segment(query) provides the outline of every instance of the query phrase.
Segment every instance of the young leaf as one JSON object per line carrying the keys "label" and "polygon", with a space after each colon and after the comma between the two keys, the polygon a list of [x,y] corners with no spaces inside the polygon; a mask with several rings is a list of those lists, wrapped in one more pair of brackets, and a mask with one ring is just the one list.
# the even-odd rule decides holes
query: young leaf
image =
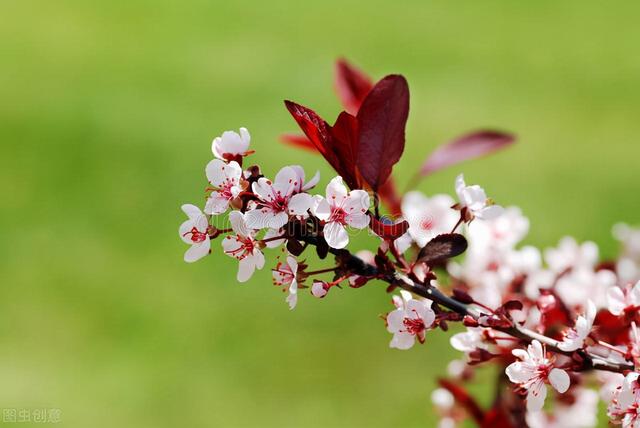
{"label": "young leaf", "polygon": [[357,153],[352,154],[355,144],[350,141],[342,142],[337,137],[346,139],[355,134],[357,126],[354,117],[345,112],[340,115],[333,129],[330,125],[312,110],[308,108],[290,101],[285,101],[285,105],[307,137],[328,162],[343,178],[346,183],[353,189],[359,187],[357,177],[354,157]]}
{"label": "young leaf", "polygon": [[427,175],[444,168],[461,162],[488,154],[506,147],[510,145],[515,141],[515,137],[511,134],[495,131],[486,130],[482,131],[478,131],[467,134],[437,148],[428,158],[421,168],[420,173],[423,176]]}
{"label": "young leaf", "polygon": [[372,80],[367,75],[344,59],[343,58],[336,60],[335,69],[335,88],[338,96],[346,111],[354,115],[357,114],[362,102],[373,86]]}
{"label": "young leaf", "polygon": [[292,146],[308,150],[315,152],[317,152],[317,149],[314,143],[308,139],[305,135],[290,133],[285,133],[280,136],[280,140],[284,143]]}
{"label": "young leaf", "polygon": [[408,222],[404,220],[400,222],[396,223],[389,224],[379,220],[375,218],[376,217],[371,214],[370,227],[375,233],[382,238],[387,239],[396,239],[405,234],[409,227]]}
{"label": "young leaf", "polygon": [[429,265],[449,259],[463,253],[467,247],[467,242],[463,235],[453,233],[448,234],[442,234],[437,236],[427,243],[420,251],[417,258],[417,262],[423,262]]}
{"label": "young leaf", "polygon": [[377,191],[387,180],[395,163],[399,160],[404,150],[405,136],[405,127],[409,110],[409,89],[406,79],[400,75],[389,75],[378,82],[368,94],[364,100],[357,114],[359,139],[357,157],[357,165],[362,177],[369,185],[373,191]]}

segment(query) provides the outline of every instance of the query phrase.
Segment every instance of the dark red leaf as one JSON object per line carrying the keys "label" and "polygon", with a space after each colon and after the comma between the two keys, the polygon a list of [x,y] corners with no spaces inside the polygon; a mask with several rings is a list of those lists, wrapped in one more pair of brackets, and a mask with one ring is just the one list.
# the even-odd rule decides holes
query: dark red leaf
{"label": "dark red leaf", "polygon": [[315,152],[318,151],[314,143],[308,138],[304,135],[289,133],[280,135],[280,139],[283,143]]}
{"label": "dark red leaf", "polygon": [[399,160],[404,150],[405,136],[405,127],[409,110],[409,89],[406,79],[400,75],[389,75],[378,82],[368,94],[364,100],[357,114],[359,140],[357,156],[357,165],[364,180],[368,183],[372,190],[377,191],[387,180],[392,170],[393,165]]}
{"label": "dark red leaf", "polygon": [[340,173],[345,182],[353,189],[360,187],[360,182],[356,168],[358,144],[358,123],[355,117],[346,112],[341,112],[331,130],[333,138],[331,144],[331,148],[342,166]]}
{"label": "dark red leaf", "polygon": [[463,253],[467,247],[467,241],[464,236],[454,233],[442,234],[437,236],[427,243],[420,251],[417,258],[417,261],[426,263],[430,265],[456,256]]}
{"label": "dark red leaf", "polygon": [[474,132],[467,134],[437,148],[428,158],[421,168],[420,175],[427,175],[444,168],[461,162],[488,154],[511,145],[515,141],[515,137],[511,134],[496,131],[484,130]]}
{"label": "dark red leaf", "polygon": [[377,235],[385,239],[396,239],[403,235],[408,230],[409,226],[408,222],[404,220],[398,223],[385,223],[377,219],[372,215],[369,217],[371,218],[369,226]]}
{"label": "dark red leaf", "polygon": [[339,116],[334,129],[311,109],[290,101],[285,101],[285,105],[291,114],[305,134],[327,161],[343,178],[346,183],[353,189],[359,187],[357,178],[355,161],[349,154],[353,152],[354,142],[350,141],[344,142],[336,139],[336,135],[342,138],[350,138],[356,131],[356,122],[354,117],[345,112]]}
{"label": "dark red leaf", "polygon": [[401,199],[398,193],[392,175],[387,180],[378,190],[378,195],[383,203],[389,211],[391,215],[397,216],[401,214]]}
{"label": "dark red leaf", "polygon": [[335,88],[338,96],[346,111],[354,115],[357,114],[362,102],[373,86],[372,80],[367,75],[344,59],[343,58],[336,60],[335,69]]}

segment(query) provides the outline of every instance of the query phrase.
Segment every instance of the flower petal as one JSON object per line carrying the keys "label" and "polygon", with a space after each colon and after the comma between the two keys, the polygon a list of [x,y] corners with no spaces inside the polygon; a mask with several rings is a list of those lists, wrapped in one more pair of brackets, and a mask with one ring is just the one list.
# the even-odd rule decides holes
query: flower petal
{"label": "flower petal", "polygon": [[544,403],[547,393],[547,389],[545,385],[542,381],[538,381],[533,383],[530,387],[528,391],[527,398],[527,411],[532,412],[540,411],[543,407]]}
{"label": "flower petal", "polygon": [[239,266],[237,276],[237,280],[240,282],[245,282],[250,279],[254,272],[255,268],[255,261],[250,257],[245,257],[239,261]]}
{"label": "flower petal", "polygon": [[231,222],[232,228],[237,234],[244,237],[248,237],[250,233],[245,221],[245,216],[239,211],[232,211],[229,215],[229,221]]}
{"label": "flower petal", "polygon": [[331,180],[328,184],[326,188],[326,197],[329,202],[331,206],[339,206],[341,207],[343,203],[347,196],[347,190],[343,183],[342,177],[338,176]]}
{"label": "flower petal", "polygon": [[570,380],[569,376],[566,371],[557,368],[553,368],[550,372],[548,378],[551,384],[558,392],[562,393],[566,392],[570,385]]}
{"label": "flower petal", "polygon": [[324,236],[327,243],[331,248],[338,249],[345,248],[349,241],[349,237],[347,232],[345,228],[340,224],[336,222],[328,222],[324,227]]}
{"label": "flower petal", "polygon": [[395,333],[390,343],[390,347],[402,350],[406,350],[411,348],[415,342],[415,336],[408,333],[403,332]]}
{"label": "flower petal", "polygon": [[288,205],[289,213],[293,215],[308,216],[308,212],[313,206],[314,201],[312,195],[305,193],[298,193],[300,194],[293,195],[289,201]]}
{"label": "flower petal", "polygon": [[185,262],[192,263],[204,257],[209,254],[210,246],[210,241],[211,240],[207,239],[200,243],[192,245],[185,253],[184,258]]}

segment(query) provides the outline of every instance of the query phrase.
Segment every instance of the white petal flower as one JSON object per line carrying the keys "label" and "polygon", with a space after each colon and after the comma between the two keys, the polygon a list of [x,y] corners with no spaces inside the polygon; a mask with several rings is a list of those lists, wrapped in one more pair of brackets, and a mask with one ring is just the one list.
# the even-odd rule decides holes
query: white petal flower
{"label": "white petal flower", "polygon": [[321,298],[325,297],[328,293],[328,287],[326,282],[318,280],[314,281],[311,288],[311,292],[313,296],[317,298]]}
{"label": "white petal flower", "polygon": [[598,248],[595,243],[588,241],[582,244],[578,244],[574,238],[570,237],[565,237],[559,241],[558,247],[546,249],[544,254],[545,260],[551,269],[557,273],[561,273],[569,269],[587,268],[591,269],[594,268],[598,260]]}
{"label": "white petal flower", "polygon": [[207,216],[196,206],[189,204],[182,205],[183,212],[188,216],[188,220],[181,224],[179,231],[180,236],[183,241],[191,245],[184,255],[184,260],[189,263],[197,261],[208,254],[210,250],[210,241],[208,233],[209,225]]}
{"label": "white petal flower", "polygon": [[563,341],[558,346],[559,349],[569,352],[582,348],[585,340],[591,332],[597,311],[593,302],[589,300],[587,304],[587,309],[585,314],[578,317],[573,328],[569,329],[564,335]]}
{"label": "white petal flower", "polygon": [[428,242],[440,234],[449,233],[455,225],[458,219],[456,211],[451,208],[455,202],[449,195],[441,194],[429,198],[420,192],[416,191],[411,191],[406,194],[402,201],[402,214],[409,224],[409,228],[408,232],[411,237],[420,247],[424,247]]}
{"label": "white petal flower", "polygon": [[624,313],[625,310],[632,311],[640,308],[640,280],[632,287],[626,287],[624,290],[618,286],[610,287],[607,291],[607,309],[613,314],[618,316]]}
{"label": "white petal flower", "polygon": [[369,195],[364,190],[354,190],[348,192],[342,181],[342,177],[338,176],[330,181],[326,188],[326,198],[320,200],[314,210],[315,215],[321,220],[325,221],[324,232],[325,239],[330,247],[338,249],[345,248],[349,241],[349,238],[345,227],[348,226],[358,229],[362,229],[368,226],[370,219],[367,213],[370,203]]}
{"label": "white petal flower", "polygon": [[240,133],[233,131],[225,131],[221,136],[214,139],[212,143],[212,151],[215,157],[222,160],[233,160],[248,154],[248,149],[250,142],[250,134],[246,128],[240,128]]}
{"label": "white petal flower", "polygon": [[608,408],[608,414],[610,418],[619,423],[625,428],[637,428],[640,424],[640,386],[638,379],[640,375],[635,372],[630,372],[624,379],[621,386],[616,391],[614,397]]}
{"label": "white petal flower", "polygon": [[242,174],[242,170],[238,163],[234,161],[229,162],[228,164],[218,159],[214,159],[206,166],[206,174],[209,181],[216,189],[210,194],[207,200],[205,208],[205,212],[211,215],[224,213],[228,209],[230,201],[237,197],[241,191],[240,182]]}
{"label": "white petal flower", "polygon": [[466,332],[459,333],[454,335],[450,338],[450,344],[455,349],[462,352],[469,353],[477,349],[488,349],[488,344],[484,340],[484,335],[483,333],[485,329],[482,328],[468,327]]}
{"label": "white petal flower", "polygon": [[431,308],[432,301],[426,299],[422,300],[413,299],[412,297],[403,295],[401,306],[387,315],[387,330],[394,335],[390,343],[390,347],[405,350],[411,348],[417,338],[420,343],[424,342],[426,330],[431,327],[435,319],[435,314]]}
{"label": "white petal flower", "polygon": [[297,303],[297,294],[298,286],[297,275],[298,265],[297,261],[293,256],[289,255],[286,259],[286,263],[279,262],[274,270],[272,270],[274,285],[287,287],[289,293],[285,301],[289,304],[290,309],[294,309]]}
{"label": "white petal flower", "polygon": [[305,193],[298,193],[303,187],[304,175],[300,173],[299,167],[292,167],[288,166],[281,169],[273,182],[263,177],[252,184],[252,189],[258,200],[246,214],[247,224],[254,229],[260,229],[265,228],[278,229],[286,224],[290,215],[301,216],[307,216],[314,203],[313,197]]}
{"label": "white petal flower", "polygon": [[477,185],[466,186],[463,174],[460,174],[456,179],[455,188],[461,207],[467,208],[474,217],[481,219],[489,220],[498,217],[504,210],[500,205],[493,205],[487,197],[484,189]]}
{"label": "white petal flower", "polygon": [[527,410],[531,412],[539,411],[543,406],[547,391],[545,384],[548,381],[557,392],[564,393],[569,387],[570,383],[570,379],[567,373],[563,370],[554,367],[552,362],[546,356],[546,351],[539,341],[535,340],[528,346],[527,351],[520,349],[515,349],[511,352],[520,360],[509,365],[505,371],[510,381],[518,385],[518,387],[527,391]]}
{"label": "white petal flower", "polygon": [[255,231],[248,228],[245,219],[245,215],[238,211],[232,211],[229,215],[229,219],[236,236],[228,235],[222,241],[222,246],[224,251],[228,256],[236,258],[239,262],[239,268],[237,278],[238,282],[246,282],[252,275],[255,269],[262,269],[265,261],[264,256],[259,247],[258,243],[255,239]]}

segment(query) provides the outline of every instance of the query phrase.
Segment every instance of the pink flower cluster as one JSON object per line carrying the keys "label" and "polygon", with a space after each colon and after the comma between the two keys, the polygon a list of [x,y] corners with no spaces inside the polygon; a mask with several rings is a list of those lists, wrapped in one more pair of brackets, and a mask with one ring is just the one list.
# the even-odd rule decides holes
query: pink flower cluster
{"label": "pink flower cluster", "polygon": [[[279,248],[282,254],[272,265],[273,284],[287,294],[286,303],[294,310],[302,290],[317,298],[325,298],[333,287],[367,288],[382,284],[392,294],[392,308],[384,317],[386,330],[391,334],[389,346],[403,351],[426,342],[429,331],[459,324],[449,343],[465,356],[450,363],[447,377],[442,377],[432,398],[443,427],[459,426],[467,418],[482,427],[595,427],[599,400],[605,401],[611,422],[627,427],[640,428],[640,230],[623,224],[614,226],[614,236],[621,242],[622,252],[616,260],[601,260],[595,243],[580,243],[567,236],[555,247],[544,250],[522,244],[530,224],[519,208],[496,205],[479,185],[468,185],[461,173],[452,187],[453,194],[426,195],[415,190],[399,195],[391,172],[404,150],[404,131],[409,109],[409,89],[403,76],[391,75],[376,82],[342,59],[336,65],[336,89],[345,109],[331,126],[309,108],[287,101],[285,105],[304,134],[283,136],[285,143],[319,152],[337,172],[320,195],[314,190],[321,180],[317,172],[310,180],[300,165],[285,166],[269,179],[258,165],[247,166],[251,134],[244,128],[226,132],[212,141],[213,158],[205,168],[208,185],[203,206],[182,205],[187,219],[179,228],[180,237],[189,247],[183,259],[192,263],[214,252],[212,242],[219,239],[221,252],[238,261],[237,280],[243,283],[266,264],[265,250]],[[411,183],[436,171],[510,145],[515,140],[510,134],[487,130],[472,132],[434,150]],[[487,364],[498,368],[494,400],[485,408],[467,391],[466,385],[474,380],[476,369]],[[371,251],[350,251],[351,233],[366,230],[373,237]],[[311,271],[305,260],[311,250],[327,265]]]}

